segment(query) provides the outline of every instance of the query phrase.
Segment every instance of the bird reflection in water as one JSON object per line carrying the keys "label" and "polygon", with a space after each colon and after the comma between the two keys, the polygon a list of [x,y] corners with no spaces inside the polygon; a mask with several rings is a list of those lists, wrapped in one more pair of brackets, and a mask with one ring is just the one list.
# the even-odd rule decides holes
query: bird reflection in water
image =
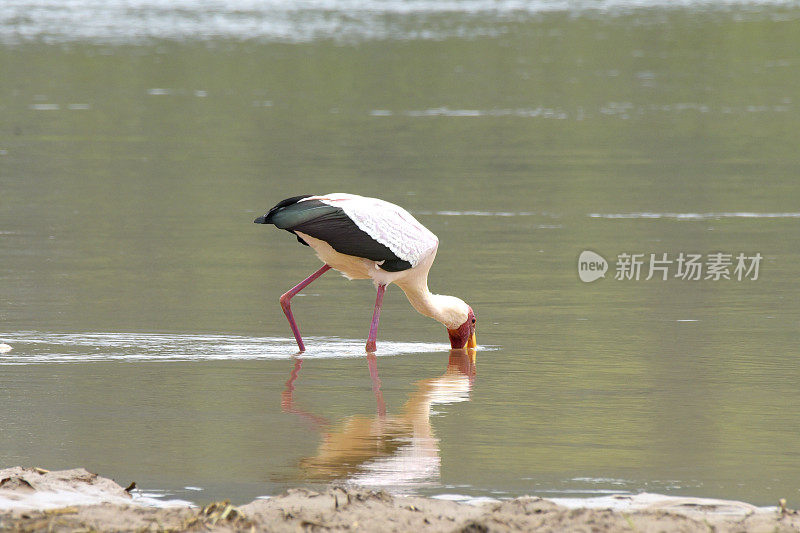
{"label": "bird reflection in water", "polygon": [[390,487],[395,491],[409,490],[434,483],[438,480],[441,462],[438,438],[434,434],[430,419],[432,406],[468,401],[476,372],[476,349],[452,349],[450,353],[447,367],[443,375],[420,380],[398,414],[388,414],[382,393],[375,354],[370,354],[366,357],[376,403],[376,416],[353,415],[333,425],[322,417],[298,408],[295,404],[293,396],[295,382],[298,378],[303,360],[297,357],[282,396],[282,410],[307,420],[324,435],[315,455],[300,460],[301,470],[308,479],[329,481],[339,479],[365,486]]}

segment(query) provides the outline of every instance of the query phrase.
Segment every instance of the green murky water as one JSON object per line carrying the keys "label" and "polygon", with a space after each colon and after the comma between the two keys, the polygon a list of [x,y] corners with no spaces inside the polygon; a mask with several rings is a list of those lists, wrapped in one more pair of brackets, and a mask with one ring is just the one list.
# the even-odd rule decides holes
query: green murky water
{"label": "green murky water", "polygon": [[[319,39],[291,43],[259,39],[212,38],[118,43],[21,41],[0,46],[0,339],[15,348],[0,359],[0,465],[81,466],[117,479],[199,502],[227,496],[241,502],[291,486],[345,478],[398,491],[428,494],[581,496],[640,490],[773,503],[781,496],[800,504],[800,367],[797,348],[800,313],[797,284],[800,230],[799,35],[797,8],[743,5],[722,10],[637,9],[618,13],[548,13],[488,22],[489,31],[429,38]],[[296,299],[295,312],[311,350],[302,363],[291,358],[294,344],[276,298],[319,266],[316,258],[287,234],[251,221],[287,196],[338,191],[377,196],[405,206],[442,241],[429,283],[434,291],[461,296],[477,310],[480,345],[475,365],[449,353],[443,327],[415,313],[397,288],[387,290],[375,362],[360,355],[375,300],[372,285],[327,274]],[[763,255],[757,280],[680,280],[643,280],[614,280],[619,253]],[[605,279],[581,283],[576,258],[591,249],[612,263]]]}

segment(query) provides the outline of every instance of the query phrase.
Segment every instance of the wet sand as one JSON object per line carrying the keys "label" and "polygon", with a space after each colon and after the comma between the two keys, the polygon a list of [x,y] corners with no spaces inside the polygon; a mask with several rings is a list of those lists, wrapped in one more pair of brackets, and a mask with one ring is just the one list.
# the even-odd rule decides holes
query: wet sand
{"label": "wet sand", "polygon": [[226,502],[213,503],[201,508],[182,502],[158,502],[137,496],[113,481],[80,469],[50,472],[40,469],[16,467],[0,471],[0,531],[277,531],[430,531],[434,532],[535,531],[680,531],[685,532],[732,531],[800,531],[800,514],[779,505],[774,508],[759,508],[740,502],[643,494],[609,498],[607,504],[595,502],[589,507],[566,507],[538,497],[523,497],[505,501],[468,504],[429,498],[393,496],[386,492],[332,485],[322,493],[297,488],[274,498],[258,499],[245,505],[234,506]]}

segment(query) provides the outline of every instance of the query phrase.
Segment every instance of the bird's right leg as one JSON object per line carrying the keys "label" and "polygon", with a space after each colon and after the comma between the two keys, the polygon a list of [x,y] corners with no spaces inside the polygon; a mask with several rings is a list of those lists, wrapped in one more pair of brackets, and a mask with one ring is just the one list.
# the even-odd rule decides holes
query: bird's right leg
{"label": "bird's right leg", "polygon": [[326,264],[318,270],[288,291],[280,297],[280,303],[284,313],[287,318],[298,345],[300,352],[305,352],[305,347],[300,334],[299,329],[293,316],[290,305],[290,299],[332,267]]}
{"label": "bird's right leg", "polygon": [[377,294],[373,317],[366,346],[366,351],[373,354],[376,350],[376,341],[377,331],[381,310],[383,297],[386,287],[384,284],[379,284],[377,288]]}

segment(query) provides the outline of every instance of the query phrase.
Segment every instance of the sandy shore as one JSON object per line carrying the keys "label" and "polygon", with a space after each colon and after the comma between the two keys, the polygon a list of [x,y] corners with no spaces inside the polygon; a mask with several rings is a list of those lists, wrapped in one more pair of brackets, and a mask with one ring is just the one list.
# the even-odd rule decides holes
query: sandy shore
{"label": "sandy shore", "polygon": [[523,497],[508,501],[466,504],[438,499],[394,496],[382,491],[370,491],[354,487],[332,486],[320,493],[299,488],[269,499],[259,499],[240,507],[221,502],[199,508],[179,502],[160,503],[133,495],[113,481],[80,469],[52,472],[39,469],[16,467],[0,471],[0,531],[165,531],[366,531],[397,532],[420,531],[443,532],[530,531],[653,531],[707,532],[712,531],[800,531],[800,513],[783,508],[758,508],[741,502],[671,497],[648,494],[615,497],[583,507],[568,507],[536,497]]}

